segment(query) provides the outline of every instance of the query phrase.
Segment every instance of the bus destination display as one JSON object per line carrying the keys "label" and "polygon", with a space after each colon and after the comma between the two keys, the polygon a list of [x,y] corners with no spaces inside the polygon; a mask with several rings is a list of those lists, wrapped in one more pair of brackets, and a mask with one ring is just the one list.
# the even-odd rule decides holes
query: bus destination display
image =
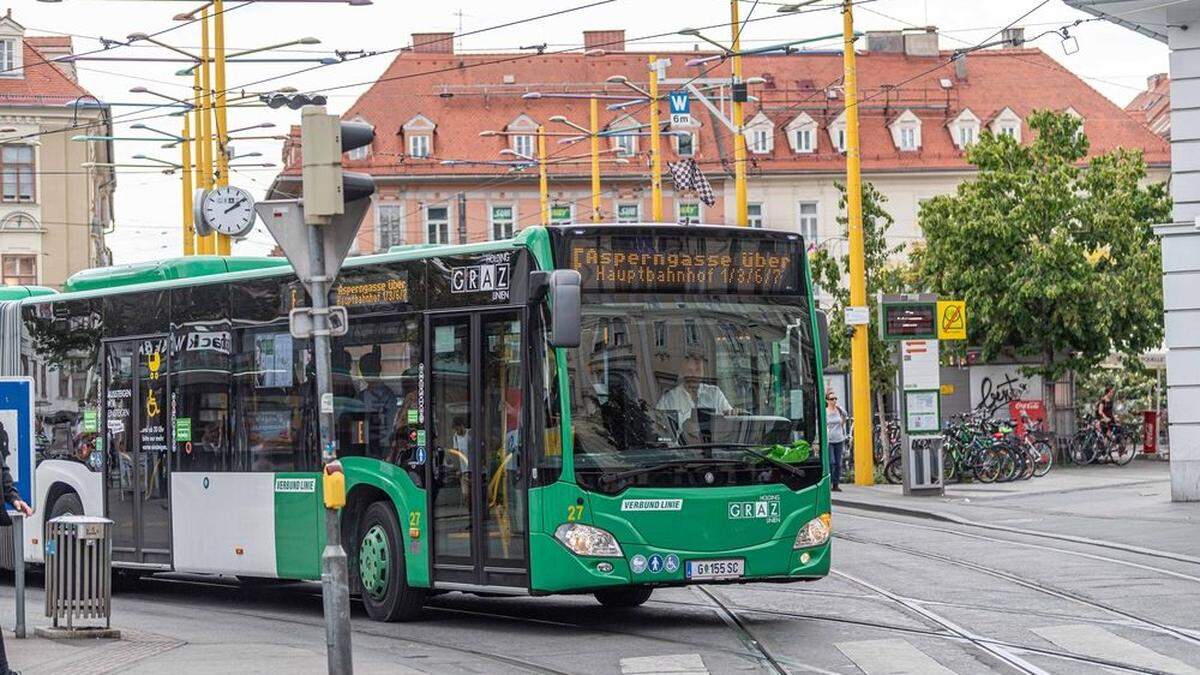
{"label": "bus destination display", "polygon": [[675,291],[725,293],[786,294],[802,293],[799,267],[803,253],[798,243],[770,239],[673,236],[598,235],[573,238],[569,246],[570,266],[581,273],[583,290],[609,292],[642,292]]}

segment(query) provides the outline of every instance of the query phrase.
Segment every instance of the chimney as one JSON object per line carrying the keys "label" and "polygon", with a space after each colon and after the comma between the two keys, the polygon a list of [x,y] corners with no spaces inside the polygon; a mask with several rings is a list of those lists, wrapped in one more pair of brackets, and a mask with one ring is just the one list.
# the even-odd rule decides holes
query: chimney
{"label": "chimney", "polygon": [[1002,33],[1002,38],[1007,46],[1014,48],[1021,48],[1025,43],[1025,29],[1021,27],[1006,28]]}
{"label": "chimney", "polygon": [[1168,81],[1169,77],[1167,73],[1157,73],[1150,75],[1147,79],[1147,90],[1153,91],[1157,89],[1160,84]]}
{"label": "chimney", "polygon": [[886,31],[867,31],[867,51],[874,53],[903,53],[904,49],[904,40],[902,32],[897,30],[890,30]]}
{"label": "chimney", "polygon": [[922,57],[939,57],[939,39],[936,27],[928,27],[918,32],[906,32],[903,37],[904,43],[904,52],[907,56]]}
{"label": "chimney", "polygon": [[601,49],[607,52],[625,52],[625,30],[590,30],[584,32],[584,46],[585,50]]}
{"label": "chimney", "polygon": [[450,32],[438,32],[436,33],[413,33],[411,37],[412,51],[416,53],[454,54],[454,42],[453,44],[454,33]]}
{"label": "chimney", "polygon": [[958,81],[964,81],[968,80],[967,59],[967,54],[959,54],[954,60],[954,66],[955,76]]}

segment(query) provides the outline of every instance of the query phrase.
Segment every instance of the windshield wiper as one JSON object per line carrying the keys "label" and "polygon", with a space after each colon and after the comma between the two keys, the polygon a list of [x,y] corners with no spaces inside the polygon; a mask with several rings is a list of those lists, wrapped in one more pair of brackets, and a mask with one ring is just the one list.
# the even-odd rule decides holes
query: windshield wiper
{"label": "windshield wiper", "polygon": [[798,476],[803,477],[807,475],[805,471],[756,449],[756,446],[748,444],[726,443],[704,443],[680,446],[672,449],[732,449],[739,450],[760,459],[768,462],[785,469]]}
{"label": "windshield wiper", "polygon": [[600,482],[607,485],[629,478],[644,474],[672,468],[682,468],[692,466],[707,466],[720,465],[743,464],[736,460],[694,459],[666,461],[658,464],[626,470],[619,472],[601,474]]}

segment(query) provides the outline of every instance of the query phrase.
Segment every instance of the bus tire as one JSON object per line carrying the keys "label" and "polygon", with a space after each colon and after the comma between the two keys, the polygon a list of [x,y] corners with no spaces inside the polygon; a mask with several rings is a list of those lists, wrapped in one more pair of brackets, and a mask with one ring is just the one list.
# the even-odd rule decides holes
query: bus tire
{"label": "bus tire", "polygon": [[47,521],[64,515],[84,515],[84,508],[81,500],[75,492],[71,491],[67,491],[59,495],[52,504],[48,514]]}
{"label": "bus tire", "polygon": [[356,545],[358,553],[358,573],[362,583],[362,599],[368,615],[374,620],[384,622],[406,621],[417,618],[426,598],[425,590],[408,587],[400,525],[394,510],[385,502],[373,502],[366,508],[360,521]]}
{"label": "bus tire", "polygon": [[653,588],[648,586],[631,586],[599,590],[593,594],[603,607],[616,609],[637,607],[647,602],[653,592]]}

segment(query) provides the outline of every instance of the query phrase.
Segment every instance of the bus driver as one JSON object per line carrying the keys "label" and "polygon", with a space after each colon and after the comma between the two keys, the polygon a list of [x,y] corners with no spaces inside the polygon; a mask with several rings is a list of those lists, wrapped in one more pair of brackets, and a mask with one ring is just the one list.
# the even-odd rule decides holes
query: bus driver
{"label": "bus driver", "polygon": [[705,369],[705,358],[698,354],[690,354],[685,357],[679,384],[662,395],[655,407],[659,410],[676,412],[679,429],[691,418],[696,408],[711,410],[714,414],[725,415],[735,412],[723,391],[718,386],[702,382]]}

